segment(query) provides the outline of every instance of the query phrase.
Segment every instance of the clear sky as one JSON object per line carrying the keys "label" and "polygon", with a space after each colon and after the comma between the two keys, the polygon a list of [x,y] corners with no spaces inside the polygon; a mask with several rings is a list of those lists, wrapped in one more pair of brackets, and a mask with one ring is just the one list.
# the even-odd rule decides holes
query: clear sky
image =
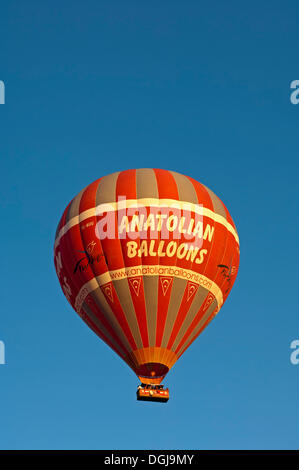
{"label": "clear sky", "polygon": [[[299,78],[299,0],[263,2],[259,1],[107,1],[12,1],[0,5],[0,78],[5,84],[5,105],[0,105],[1,211],[1,282],[0,339],[5,343],[6,365],[0,365],[0,449],[299,449],[299,365],[290,364],[290,342],[299,338],[298,285],[298,141],[299,107],[290,103],[290,82]],[[102,176],[125,168],[161,167],[190,175],[212,189],[228,207],[240,236],[241,259],[238,278],[221,312],[172,369],[165,380],[172,397],[167,404],[136,402],[137,377],[80,319],[67,302],[59,286],[53,263],[53,245],[56,226],[67,203],[85,186]]]}

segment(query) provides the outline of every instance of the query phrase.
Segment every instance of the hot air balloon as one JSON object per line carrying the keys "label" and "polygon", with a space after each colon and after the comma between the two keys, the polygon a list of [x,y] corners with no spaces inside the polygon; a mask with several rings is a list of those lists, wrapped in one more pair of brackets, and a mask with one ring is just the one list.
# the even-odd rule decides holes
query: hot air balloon
{"label": "hot air balloon", "polygon": [[99,178],[80,192],[67,206],[57,227],[54,249],[55,268],[63,291],[70,304],[88,326],[123,359],[139,378],[141,383],[137,391],[137,399],[168,401],[169,391],[160,384],[170,369],[217,314],[225,301],[235,281],[239,264],[239,239],[235,225],[226,207],[212,191],[192,178],[175,172],[162,169],[129,169]]}

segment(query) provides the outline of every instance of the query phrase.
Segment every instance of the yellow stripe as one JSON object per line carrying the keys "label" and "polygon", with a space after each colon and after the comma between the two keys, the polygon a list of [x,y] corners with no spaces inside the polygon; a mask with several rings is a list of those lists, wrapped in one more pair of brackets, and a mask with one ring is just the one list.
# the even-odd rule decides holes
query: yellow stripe
{"label": "yellow stripe", "polygon": [[104,203],[85,211],[69,220],[59,232],[55,241],[54,250],[59,243],[62,236],[72,227],[90,217],[98,216],[106,212],[108,212],[131,209],[136,209],[139,207],[144,207],[167,208],[185,210],[207,217],[225,226],[229,232],[233,235],[239,245],[239,238],[237,233],[233,226],[222,216],[203,206],[185,201],[181,201],[170,199],[142,198],[140,199],[127,199],[116,202]]}
{"label": "yellow stripe", "polygon": [[87,295],[99,286],[106,284],[108,282],[120,280],[136,276],[152,276],[165,275],[191,281],[205,288],[213,294],[217,301],[219,310],[223,303],[223,297],[222,292],[218,285],[205,276],[194,271],[174,266],[148,265],[139,265],[132,267],[120,269],[112,271],[108,271],[92,279],[83,285],[76,298],[75,304],[75,308],[78,313],[80,312],[82,305]]}

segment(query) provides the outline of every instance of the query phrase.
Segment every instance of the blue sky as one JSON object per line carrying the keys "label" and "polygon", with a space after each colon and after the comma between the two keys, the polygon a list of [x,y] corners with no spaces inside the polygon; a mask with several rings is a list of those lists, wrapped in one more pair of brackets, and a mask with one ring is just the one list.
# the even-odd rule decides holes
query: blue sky
{"label": "blue sky", "polygon": [[[0,449],[297,449],[299,440],[299,367],[290,363],[290,343],[299,338],[297,295],[298,285],[298,141],[299,107],[290,103],[290,82],[299,78],[298,35],[299,5],[297,1],[248,2],[158,1],[34,1],[20,2],[13,0],[0,4],[0,79],[5,82],[6,104],[0,106],[1,204],[1,283],[0,338],[5,344],[6,364],[0,366]],[[138,381],[132,371],[94,335],[73,311],[62,294],[53,265],[53,243],[57,223],[67,203],[82,188],[104,174],[135,167],[167,168],[192,176],[212,189],[229,208],[240,235],[241,259],[237,282],[219,315],[170,371],[165,382],[170,388],[171,398],[167,405],[136,402],[135,393]]]}

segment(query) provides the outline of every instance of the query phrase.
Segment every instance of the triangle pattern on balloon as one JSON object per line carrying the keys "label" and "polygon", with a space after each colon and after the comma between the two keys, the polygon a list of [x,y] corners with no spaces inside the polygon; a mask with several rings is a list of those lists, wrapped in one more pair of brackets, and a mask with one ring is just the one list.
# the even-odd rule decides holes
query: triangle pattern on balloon
{"label": "triangle pattern on balloon", "polygon": [[187,301],[188,301],[194,296],[198,289],[198,284],[194,283],[190,281],[188,281],[187,290]]}
{"label": "triangle pattern on balloon", "polygon": [[133,277],[129,278],[129,282],[133,290],[138,297],[140,292],[141,280],[142,280],[141,276],[137,276],[139,277]]}
{"label": "triangle pattern on balloon", "polygon": [[173,279],[172,277],[160,277],[160,279],[163,295],[165,296]]}
{"label": "triangle pattern on balloon", "polygon": [[101,286],[101,289],[104,294],[112,303],[114,302],[113,295],[112,283],[110,282]]}
{"label": "triangle pattern on balloon", "polygon": [[210,306],[213,302],[215,298],[215,297],[210,291],[209,294],[207,296],[202,309],[203,313],[207,311]]}

